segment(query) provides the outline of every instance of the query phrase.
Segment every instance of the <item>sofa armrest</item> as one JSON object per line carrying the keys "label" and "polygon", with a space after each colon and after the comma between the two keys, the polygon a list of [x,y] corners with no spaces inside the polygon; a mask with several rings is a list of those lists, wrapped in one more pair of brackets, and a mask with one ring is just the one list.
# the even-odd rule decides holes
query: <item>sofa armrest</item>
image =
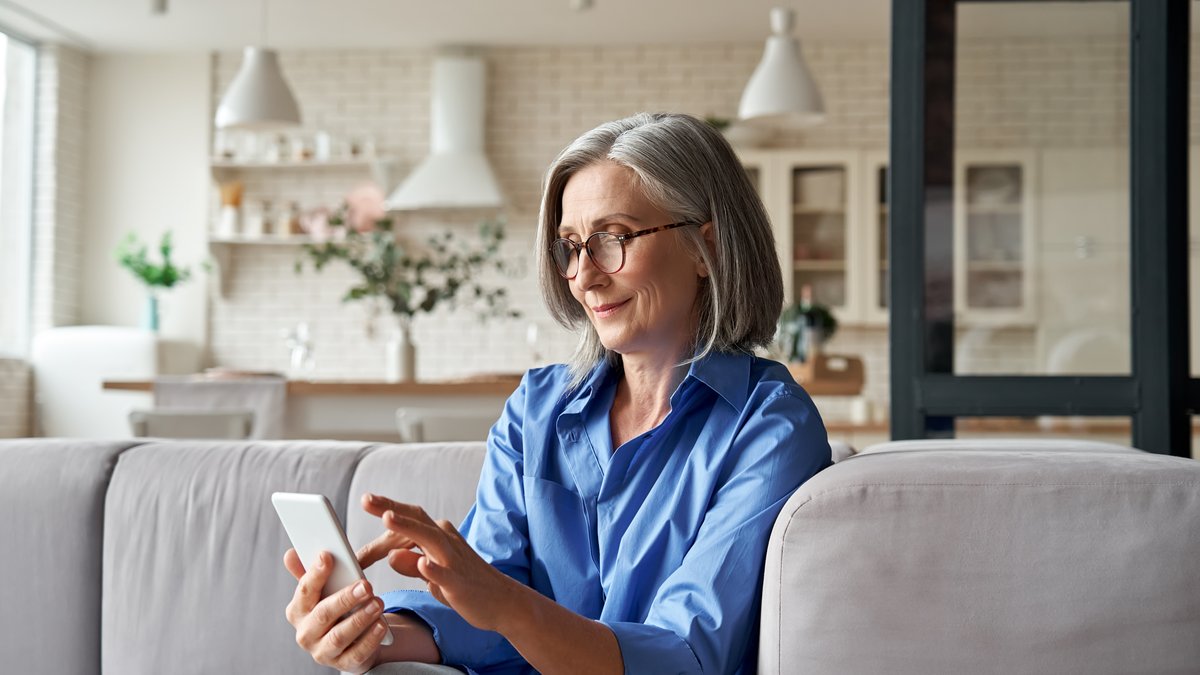
{"label": "sofa armrest", "polygon": [[1002,447],[957,450],[955,440],[920,447],[877,449],[856,455],[818,474],[795,493],[778,517],[769,545],[765,571],[759,673],[874,672],[905,673],[956,672],[1186,672],[1200,662],[1200,590],[1200,462],[1125,449],[1049,448],[1041,441],[1013,441]]}

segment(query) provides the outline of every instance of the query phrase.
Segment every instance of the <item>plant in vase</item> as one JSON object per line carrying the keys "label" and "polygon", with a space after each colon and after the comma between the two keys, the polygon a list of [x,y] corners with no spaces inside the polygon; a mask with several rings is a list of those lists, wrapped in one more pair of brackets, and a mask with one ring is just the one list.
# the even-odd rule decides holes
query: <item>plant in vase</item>
{"label": "plant in vase", "polygon": [[487,271],[512,272],[512,265],[499,254],[505,230],[501,221],[484,221],[479,227],[479,242],[468,242],[448,230],[430,237],[421,245],[398,237],[385,211],[382,191],[371,184],[351,192],[342,206],[333,212],[310,213],[306,221],[310,235],[323,241],[303,245],[301,259],[296,262],[296,271],[301,273],[307,260],[317,272],[336,259],[342,261],[362,277],[347,290],[341,301],[373,301],[372,318],[367,331],[372,334],[375,315],[385,310],[394,318],[395,326],[386,351],[385,376],[389,381],[410,381],[415,379],[415,348],[411,339],[412,324],[418,314],[431,312],[440,307],[471,309],[481,318],[520,318],[520,312],[509,308],[506,288],[486,286],[479,278]]}
{"label": "plant in vase", "polygon": [[783,311],[780,318],[777,332],[782,354],[789,362],[805,362],[818,356],[826,342],[832,338],[838,328],[838,322],[828,307],[812,302],[812,291],[809,285],[801,287],[800,300]]}
{"label": "plant in vase", "polygon": [[169,289],[188,280],[191,275],[189,268],[176,266],[171,259],[173,249],[172,232],[166,231],[162,237],[158,248],[163,262],[156,264],[149,259],[147,244],[142,243],[135,232],[128,233],[118,246],[116,253],[118,263],[129,271],[147,287],[147,296],[141,323],[142,327],[148,330],[157,332],[159,328],[159,320],[158,293],[163,289]]}

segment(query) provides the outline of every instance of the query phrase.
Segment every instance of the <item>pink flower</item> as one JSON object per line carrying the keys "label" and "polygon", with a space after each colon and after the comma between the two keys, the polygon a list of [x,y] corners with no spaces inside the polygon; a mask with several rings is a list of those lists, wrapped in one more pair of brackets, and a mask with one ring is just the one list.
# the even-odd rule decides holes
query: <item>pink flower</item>
{"label": "pink flower", "polygon": [[347,210],[347,225],[358,232],[365,233],[375,229],[377,221],[386,218],[385,195],[379,186],[372,182],[368,182],[360,185],[349,192],[345,198]]}
{"label": "pink flower", "polygon": [[316,243],[324,243],[330,239],[332,232],[332,228],[329,221],[330,217],[329,209],[323,206],[319,206],[302,213],[300,220],[301,226]]}

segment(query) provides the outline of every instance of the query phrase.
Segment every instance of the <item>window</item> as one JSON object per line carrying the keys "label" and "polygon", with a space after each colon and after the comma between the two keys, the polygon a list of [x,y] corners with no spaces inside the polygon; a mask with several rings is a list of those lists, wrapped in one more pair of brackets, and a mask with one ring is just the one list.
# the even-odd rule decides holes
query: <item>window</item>
{"label": "window", "polygon": [[25,355],[28,350],[30,325],[33,211],[35,76],[36,49],[32,45],[0,31],[0,355]]}

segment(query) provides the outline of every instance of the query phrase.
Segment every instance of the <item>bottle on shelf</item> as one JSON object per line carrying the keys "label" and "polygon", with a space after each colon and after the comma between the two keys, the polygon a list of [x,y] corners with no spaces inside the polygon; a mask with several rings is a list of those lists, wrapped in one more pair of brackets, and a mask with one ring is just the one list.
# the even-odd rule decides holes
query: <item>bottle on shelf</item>
{"label": "bottle on shelf", "polygon": [[302,212],[298,202],[292,200],[289,205],[286,217],[286,227],[281,228],[280,235],[292,236],[303,235],[305,231],[301,224],[301,220]]}

